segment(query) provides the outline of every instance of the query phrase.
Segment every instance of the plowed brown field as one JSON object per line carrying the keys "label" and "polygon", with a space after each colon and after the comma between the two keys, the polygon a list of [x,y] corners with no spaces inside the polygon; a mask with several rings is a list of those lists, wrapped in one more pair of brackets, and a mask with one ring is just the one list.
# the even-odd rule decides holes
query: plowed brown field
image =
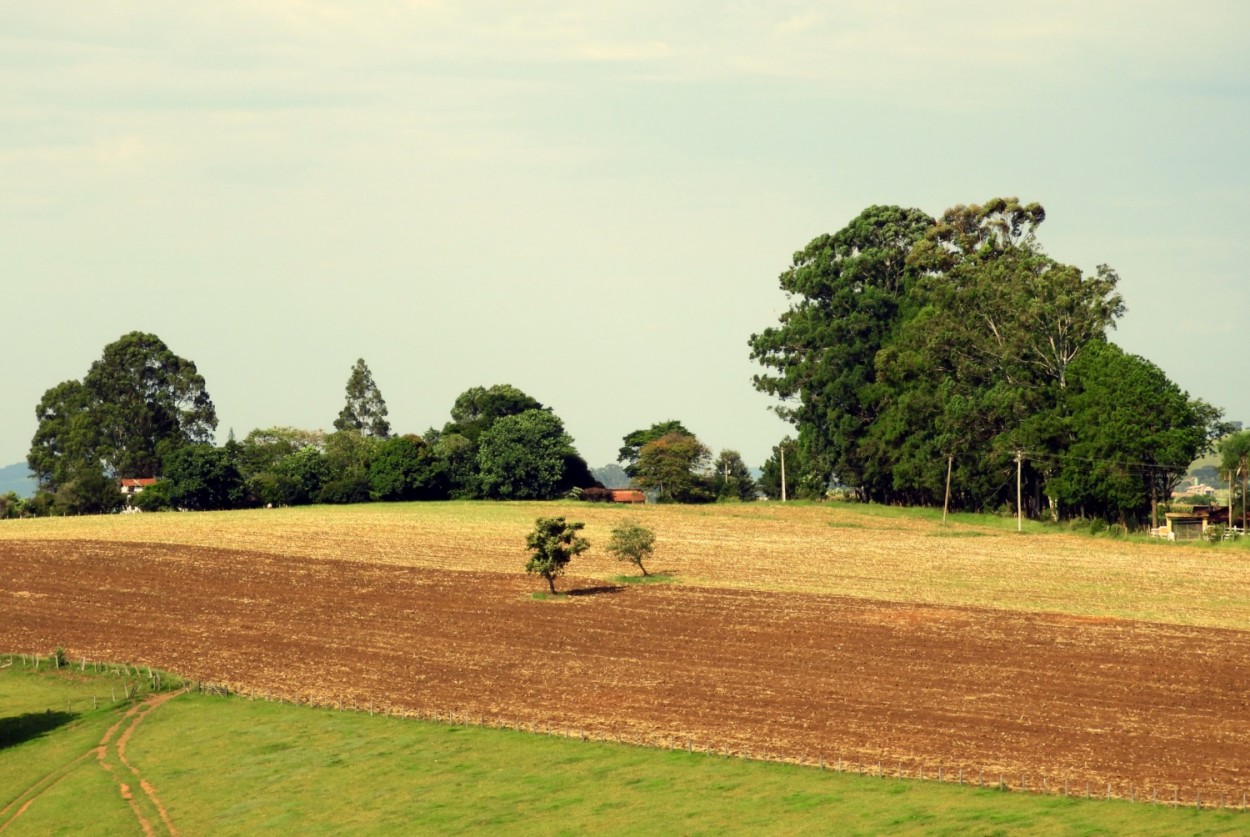
{"label": "plowed brown field", "polygon": [[[593,735],[801,760],[868,764],[870,770],[983,775],[986,780],[1081,789],[1170,797],[1172,787],[1239,800],[1250,784],[1250,631],[1185,622],[1238,622],[1246,591],[1225,591],[1233,614],[1216,606],[1221,578],[1247,580],[1238,555],[1215,554],[1213,579],[1188,577],[1203,600],[1167,610],[1165,563],[1192,560],[1180,553],[1117,545],[1109,560],[1113,574],[1138,551],[1147,565],[1140,587],[1112,597],[1164,609],[1160,622],[1098,614],[1120,608],[1087,593],[1071,613],[1009,610],[960,603],[960,590],[982,595],[999,583],[981,576],[941,576],[944,586],[889,600],[867,596],[897,554],[851,565],[835,556],[799,569],[804,585],[750,584],[750,578],[777,579],[777,560],[814,547],[815,534],[830,539],[829,521],[796,509],[796,525],[775,528],[781,542],[774,554],[724,513],[713,515],[706,533],[675,513],[651,517],[667,547],[655,568],[681,571],[682,585],[616,585],[604,579],[617,569],[599,555],[560,585],[577,593],[560,601],[533,600],[539,582],[520,573],[524,527],[499,544],[494,533],[533,519],[532,506],[460,530],[485,535],[482,549],[460,543],[468,570],[443,566],[448,525],[439,511],[388,534],[385,516],[349,532],[309,524],[285,539],[266,533],[262,548],[244,549],[224,516],[145,516],[145,521],[61,527],[74,540],[56,539],[54,527],[0,528],[0,636],[5,650],[45,652],[60,643],[75,657],[142,662],[242,690],[340,705],[394,709],[585,732]],[[884,525],[930,558],[998,567],[1001,536],[924,541],[931,525]],[[1067,553],[1092,540],[1043,540],[1057,551],[1026,560],[1050,564],[1063,587]],[[829,593],[841,577],[859,576],[853,597]],[[1023,588],[1046,591],[1036,578],[1021,578]]]}

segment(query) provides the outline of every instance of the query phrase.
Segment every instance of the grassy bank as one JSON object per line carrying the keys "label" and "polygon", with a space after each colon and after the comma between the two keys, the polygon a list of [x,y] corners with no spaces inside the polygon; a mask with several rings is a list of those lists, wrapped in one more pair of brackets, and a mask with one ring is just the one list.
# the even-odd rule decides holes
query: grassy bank
{"label": "grassy bank", "polygon": [[[729,834],[786,833],[893,834],[1243,834],[1250,830],[1250,816],[1238,812],[1179,810],[1145,804],[1080,800],[839,774],[829,771],[455,725],[438,724],[186,693],[154,709],[129,739],[127,758],[162,801],[181,834],[644,833]],[[68,702],[71,717],[0,748],[0,826],[10,834],[137,832],[136,822],[111,777],[98,764],[93,750],[127,705],[92,707],[110,676],[10,669],[0,670],[0,719],[59,712]],[[21,801],[34,802],[15,819]]]}

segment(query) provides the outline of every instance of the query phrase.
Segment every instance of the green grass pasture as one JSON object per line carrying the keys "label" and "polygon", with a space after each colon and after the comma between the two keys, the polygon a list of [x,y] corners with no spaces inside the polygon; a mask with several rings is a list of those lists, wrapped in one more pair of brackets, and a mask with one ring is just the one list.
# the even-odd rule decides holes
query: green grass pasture
{"label": "green grass pasture", "polygon": [[0,828],[6,835],[87,834],[126,834],[137,830],[136,822],[114,783],[96,761],[95,749],[107,730],[116,723],[131,704],[126,698],[127,689],[141,689],[145,678],[79,671],[76,666],[50,671],[50,660],[44,659],[38,672],[17,661],[0,670],[0,811]]}
{"label": "green grass pasture", "polygon": [[[1221,835],[1250,833],[1250,815],[1229,811],[1173,809],[1141,803],[1090,801],[840,774],[831,771],[500,730],[432,723],[185,693],[153,711],[129,740],[128,758],[158,793],[180,834],[428,834],[467,833],[548,834],[1050,834]],[[79,677],[6,669],[0,672],[0,719],[61,709],[68,700],[73,717],[0,748],[0,805],[9,806],[43,778],[63,774],[8,827],[7,834],[138,834],[138,826],[114,785],[89,752],[120,715],[118,707],[89,709],[89,702],[109,677]],[[2,829],[14,810],[9,807],[0,822]]]}

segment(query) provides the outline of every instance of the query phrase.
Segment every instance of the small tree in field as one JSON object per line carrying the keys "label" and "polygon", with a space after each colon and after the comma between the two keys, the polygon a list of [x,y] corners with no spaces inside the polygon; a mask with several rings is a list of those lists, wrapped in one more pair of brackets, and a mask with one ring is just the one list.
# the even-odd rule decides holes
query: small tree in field
{"label": "small tree in field", "polygon": [[533,553],[526,564],[526,573],[537,573],[547,580],[551,593],[555,594],[554,578],[562,574],[572,557],[589,548],[589,542],[576,534],[586,525],[581,522],[566,522],[564,517],[537,518],[534,529],[527,537],[527,549]]}
{"label": "small tree in field", "polygon": [[635,564],[641,571],[644,577],[649,575],[643,564],[643,560],[649,560],[654,550],[655,536],[654,532],[631,519],[627,519],[613,530],[607,549],[619,560]]}

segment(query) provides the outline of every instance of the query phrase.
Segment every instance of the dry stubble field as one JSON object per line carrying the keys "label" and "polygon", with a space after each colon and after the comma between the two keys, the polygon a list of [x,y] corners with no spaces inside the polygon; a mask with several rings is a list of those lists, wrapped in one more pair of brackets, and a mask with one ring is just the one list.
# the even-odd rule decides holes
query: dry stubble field
{"label": "dry stubble field", "polygon": [[[810,761],[865,763],[873,770],[979,775],[1013,784],[1092,787],[1124,796],[1225,795],[1235,801],[1250,788],[1250,555],[1244,550],[1195,548],[1008,530],[848,506],[619,507],[539,504],[413,504],[186,515],[144,515],[0,523],[0,634],[6,651],[45,651],[61,643],[76,657],[140,662],[253,692],[332,703],[582,731],[592,735]],[[678,576],[677,584],[621,585],[611,580],[624,570],[597,548],[576,560],[561,587],[575,595],[547,602],[530,598],[544,583],[522,573],[524,536],[536,516],[552,513],[586,521],[591,543],[603,544],[616,520],[632,514],[658,532],[657,570]]]}

